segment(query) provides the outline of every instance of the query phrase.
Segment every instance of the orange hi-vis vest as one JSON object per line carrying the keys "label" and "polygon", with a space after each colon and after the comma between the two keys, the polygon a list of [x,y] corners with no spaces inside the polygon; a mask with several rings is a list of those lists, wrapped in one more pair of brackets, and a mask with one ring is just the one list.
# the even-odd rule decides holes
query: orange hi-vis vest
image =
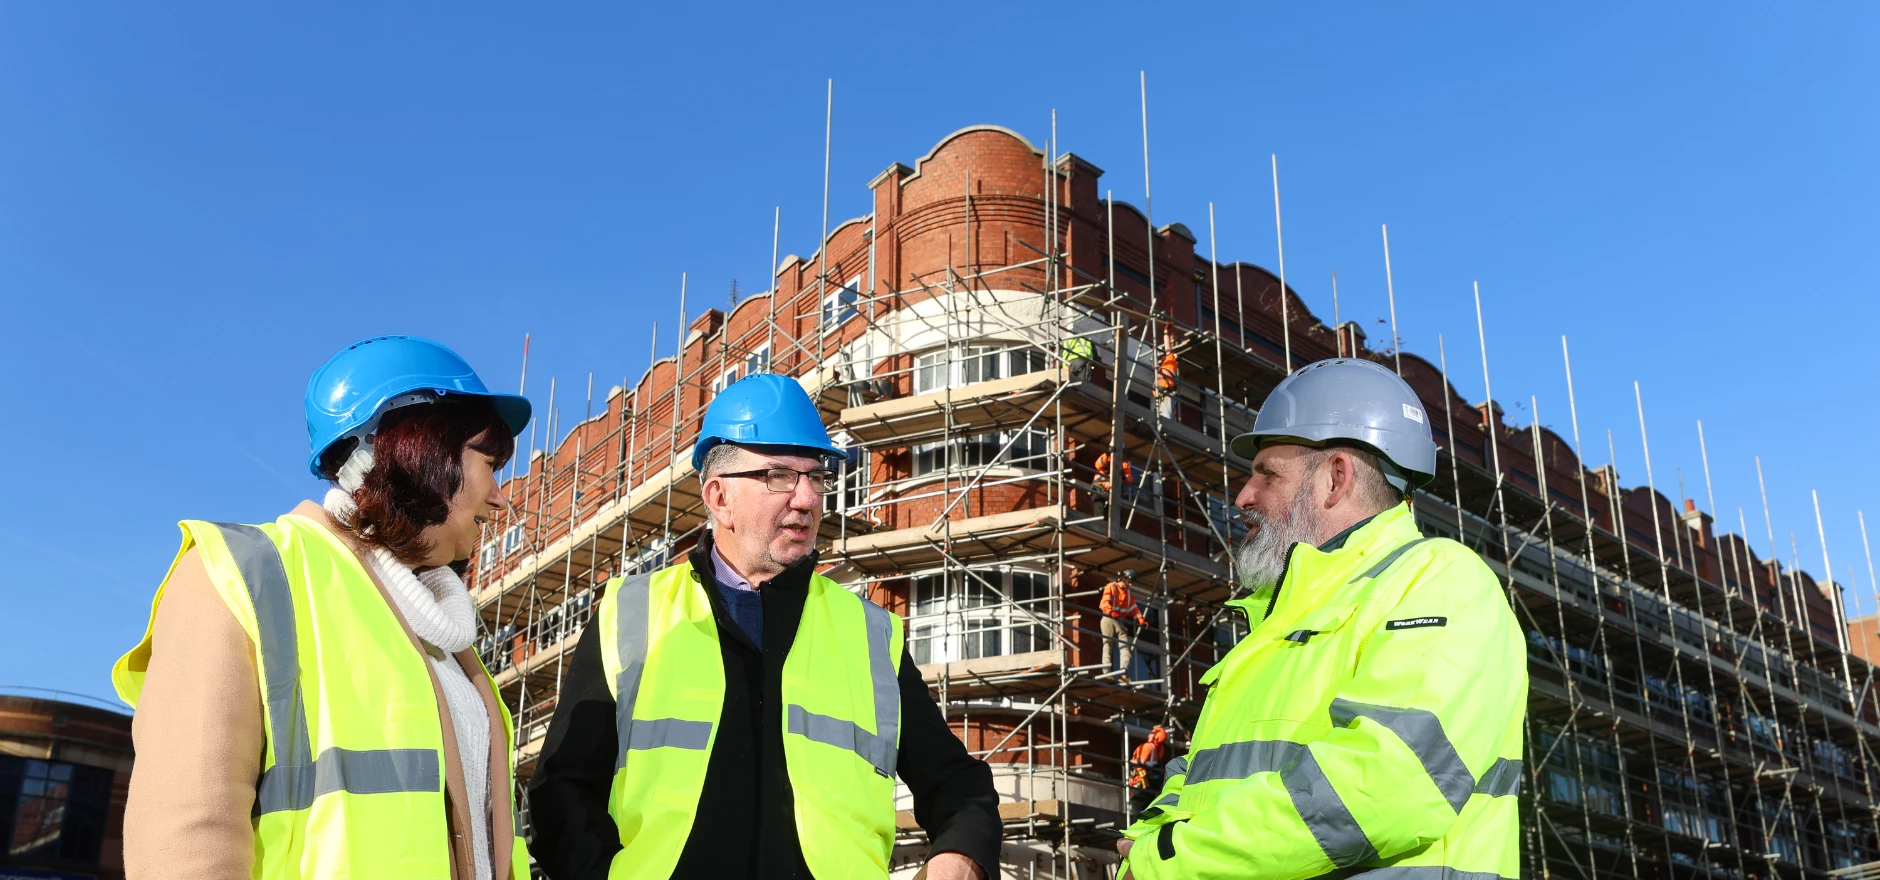
{"label": "orange hi-vis vest", "polygon": [[1142,614],[1128,585],[1120,581],[1112,581],[1104,586],[1100,601],[1100,609],[1106,615],[1116,619],[1133,618],[1141,620]]}
{"label": "orange hi-vis vest", "polygon": [[[1096,473],[1095,485],[1100,489],[1107,491],[1111,488],[1110,477],[1110,467],[1112,459],[1109,453],[1105,452],[1099,456],[1094,466]],[[1119,467],[1121,480],[1125,486],[1133,484],[1133,469],[1129,462],[1125,460],[1120,463]]]}

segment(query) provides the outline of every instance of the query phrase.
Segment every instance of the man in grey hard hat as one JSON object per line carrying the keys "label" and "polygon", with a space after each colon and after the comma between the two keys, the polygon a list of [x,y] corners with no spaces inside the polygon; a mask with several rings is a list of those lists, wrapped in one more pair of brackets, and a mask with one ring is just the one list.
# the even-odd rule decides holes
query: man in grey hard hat
{"label": "man in grey hard hat", "polygon": [[1375,363],[1349,358],[1314,362],[1283,380],[1269,396],[1250,433],[1233,438],[1231,451],[1252,461],[1252,474],[1235,501],[1251,529],[1235,556],[1246,596],[1227,605],[1247,618],[1249,632],[1204,678],[1208,699],[1185,755],[1170,762],[1162,792],[1126,832],[1124,877],[1312,877],[1342,869],[1413,868],[1433,876],[1514,877],[1520,874],[1517,801],[1527,680],[1523,639],[1496,576],[1461,543],[1421,536],[1405,496],[1434,477],[1437,457],[1424,406],[1403,379]]}

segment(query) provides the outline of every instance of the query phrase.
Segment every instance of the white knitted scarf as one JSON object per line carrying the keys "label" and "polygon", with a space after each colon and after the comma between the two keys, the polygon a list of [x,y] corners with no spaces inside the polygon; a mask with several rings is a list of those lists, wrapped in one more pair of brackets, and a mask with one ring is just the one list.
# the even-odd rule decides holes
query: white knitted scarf
{"label": "white knitted scarf", "polygon": [[[448,654],[454,654],[469,647],[476,638],[476,614],[470,595],[456,572],[446,565],[415,573],[384,546],[375,545],[367,552],[373,566],[408,618],[407,622],[420,639]],[[337,487],[328,491],[322,506],[338,521],[349,524],[356,507],[352,493],[356,492],[374,461],[369,447],[361,445],[341,468]]]}
{"label": "white knitted scarf", "polygon": [[[418,639],[441,651],[443,656],[427,657],[438,674],[458,742],[460,759],[470,802],[476,880],[491,880],[493,855],[489,845],[489,723],[481,694],[452,655],[471,646],[476,636],[476,614],[472,600],[460,577],[448,565],[415,572],[384,547],[376,544],[366,554],[369,561]],[[362,444],[339,470],[338,487],[328,490],[322,505],[335,520],[349,524],[357,506],[353,496],[375,462],[369,446]]]}

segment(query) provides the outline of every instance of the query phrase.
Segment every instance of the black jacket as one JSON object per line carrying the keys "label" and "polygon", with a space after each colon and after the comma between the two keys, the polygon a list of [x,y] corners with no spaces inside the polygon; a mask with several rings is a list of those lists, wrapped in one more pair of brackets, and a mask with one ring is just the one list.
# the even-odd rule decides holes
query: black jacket
{"label": "black jacket", "polygon": [[[780,717],[781,672],[802,615],[813,556],[760,587],[764,598],[763,651],[759,651],[726,612],[714,580],[708,535],[692,555],[693,577],[711,600],[718,626],[726,683],[724,704],[695,820],[672,878],[809,879],[794,821],[793,798],[785,764]],[[577,643],[528,795],[535,836],[528,849],[551,880],[602,880],[620,846],[617,828],[606,810],[617,752],[616,708],[603,672],[599,626],[590,624]],[[956,851],[974,860],[989,877],[996,877],[1001,828],[990,768],[970,755],[947,724],[905,649],[899,672],[902,701],[898,773],[913,795],[915,820],[929,833],[933,853]]]}

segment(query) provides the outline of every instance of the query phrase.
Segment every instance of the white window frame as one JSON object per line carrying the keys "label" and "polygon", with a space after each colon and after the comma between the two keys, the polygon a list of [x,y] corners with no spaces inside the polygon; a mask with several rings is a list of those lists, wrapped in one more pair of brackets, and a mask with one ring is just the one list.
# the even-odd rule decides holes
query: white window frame
{"label": "white window frame", "polygon": [[503,555],[506,557],[519,551],[523,543],[523,526],[518,523],[510,526],[503,534]]}
{"label": "white window frame", "polygon": [[[1054,637],[1048,622],[1054,619],[1049,606],[1053,594],[1051,574],[1027,567],[1002,565],[974,569],[972,574],[957,570],[930,571],[909,578],[909,614],[906,625],[909,649],[918,665],[999,656],[1049,649]],[[987,589],[974,575],[996,584],[1005,597],[1013,597],[1014,581],[1021,575],[1032,583],[1031,595],[1014,603]],[[944,596],[922,603],[920,591],[936,579],[947,585]]]}
{"label": "white window frame", "polygon": [[762,373],[769,372],[771,359],[770,352],[770,343],[766,342],[748,354],[743,362],[746,375],[756,375]]}
{"label": "white window frame", "polygon": [[723,392],[725,388],[741,379],[739,366],[732,366],[723,371],[720,376],[711,383],[710,389],[713,396]]}
{"label": "white window frame", "polygon": [[[970,446],[982,448],[992,455],[1005,448],[1015,430],[999,431],[919,444],[911,446],[910,475],[917,478],[948,473],[960,473],[987,467],[988,461],[966,462],[965,450]],[[996,467],[1018,472],[1043,471],[1039,461],[1023,461],[1014,463],[1014,459],[1031,459],[1049,451],[1051,434],[1045,429],[1033,428],[1028,431],[1032,436],[1029,442],[1014,443]],[[945,447],[946,466],[923,469],[920,464],[922,457],[940,452]]]}
{"label": "white window frame", "polygon": [[830,438],[839,447],[849,452],[851,459],[841,465],[839,471],[840,489],[829,497],[829,510],[852,515],[861,515],[852,511],[866,507],[870,476],[868,451],[857,443],[845,432],[839,432]]}
{"label": "white window frame", "polygon": [[646,543],[632,558],[623,565],[622,575],[628,575],[649,572],[665,567],[669,561],[674,540],[669,534]]}
{"label": "white window frame", "polygon": [[820,335],[826,336],[833,332],[850,318],[860,313],[860,302],[862,295],[860,290],[861,276],[857,275],[845,285],[824,295],[822,305]]}
{"label": "white window frame", "polygon": [[[996,341],[955,346],[921,352],[915,356],[913,378],[915,394],[933,393],[1023,374],[1014,370],[1014,358],[1025,358],[1026,372],[1044,369],[1048,359],[1044,352],[1024,343]],[[935,382],[943,373],[945,381]]]}

